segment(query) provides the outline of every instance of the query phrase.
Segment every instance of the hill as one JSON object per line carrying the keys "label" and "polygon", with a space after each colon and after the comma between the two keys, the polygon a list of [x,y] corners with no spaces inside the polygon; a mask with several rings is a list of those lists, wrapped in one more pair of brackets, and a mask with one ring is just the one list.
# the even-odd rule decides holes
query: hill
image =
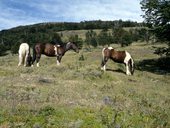
{"label": "hill", "polygon": [[[21,26],[15,27],[17,28],[12,28],[8,30],[4,30],[0,31],[0,46],[4,48],[2,49],[0,47],[0,53],[1,55],[1,50],[11,50],[16,49],[16,47],[18,47],[20,43],[25,42],[29,43],[31,46],[38,42],[50,42],[52,41],[54,37],[56,32],[63,31],[71,31],[76,30],[74,31],[81,30],[87,30],[100,29],[98,30],[105,29],[112,29],[112,28],[117,26],[126,27],[140,27],[144,24],[131,21],[124,21],[120,20],[116,21],[104,21],[98,20],[96,21],[85,21],[77,23],[75,22],[62,22],[46,23],[42,23],[31,25]],[[82,36],[80,32],[80,37]]]}
{"label": "hill", "polygon": [[[111,45],[120,50],[125,49],[131,53],[135,61],[136,66],[134,76],[125,76],[125,67],[123,65],[109,61],[106,68],[110,70],[103,72],[100,70],[101,54],[101,48],[96,48],[91,51],[81,50],[79,54],[77,54],[71,51],[67,52],[63,58],[60,66],[56,66],[56,59],[43,56],[40,61],[40,67],[17,67],[18,61],[18,56],[10,54],[6,56],[0,57],[0,123],[0,127],[48,127],[52,128],[61,127],[65,128],[78,127],[84,128],[89,127],[93,128],[124,127],[170,127],[170,106],[169,108],[170,100],[170,94],[169,96],[170,88],[170,76],[168,71],[160,70],[156,63],[158,56],[153,53],[153,45],[147,45],[143,43],[134,43],[130,46],[119,49],[117,45]],[[79,58],[83,56],[84,60]]]}

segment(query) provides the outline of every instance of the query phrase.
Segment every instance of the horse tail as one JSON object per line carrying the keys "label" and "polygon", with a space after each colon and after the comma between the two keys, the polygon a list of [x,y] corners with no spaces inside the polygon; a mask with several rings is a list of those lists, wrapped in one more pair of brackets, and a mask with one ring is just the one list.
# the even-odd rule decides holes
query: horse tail
{"label": "horse tail", "polygon": [[134,62],[132,58],[130,58],[129,62],[129,66],[131,74],[133,75],[134,71]]}
{"label": "horse tail", "polygon": [[35,46],[33,46],[33,56],[32,63],[33,65],[36,59],[36,53]]}

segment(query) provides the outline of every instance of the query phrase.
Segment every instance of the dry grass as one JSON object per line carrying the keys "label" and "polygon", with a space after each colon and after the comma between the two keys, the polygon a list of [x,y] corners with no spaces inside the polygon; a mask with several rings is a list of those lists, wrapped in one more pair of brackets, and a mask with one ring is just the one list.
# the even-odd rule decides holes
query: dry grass
{"label": "dry grass", "polygon": [[[110,61],[106,64],[109,71],[103,72],[100,70],[101,54],[101,48],[99,49],[94,49],[90,52],[82,51],[78,54],[70,51],[63,58],[60,66],[56,66],[56,59],[43,56],[40,61],[40,67],[17,67],[18,59],[18,55],[9,55],[0,57],[0,108],[1,106],[0,115],[0,127],[77,127],[157,127],[169,127],[170,113],[170,75],[166,72],[160,72],[156,70],[147,70],[143,65],[137,64],[134,76],[126,76],[124,72],[124,65],[118,64]],[[137,63],[145,59],[154,59],[159,57],[153,54],[152,45],[135,44],[131,46],[123,48],[116,48],[119,49],[127,49],[132,55]],[[82,54],[85,60],[81,61],[78,59]]]}

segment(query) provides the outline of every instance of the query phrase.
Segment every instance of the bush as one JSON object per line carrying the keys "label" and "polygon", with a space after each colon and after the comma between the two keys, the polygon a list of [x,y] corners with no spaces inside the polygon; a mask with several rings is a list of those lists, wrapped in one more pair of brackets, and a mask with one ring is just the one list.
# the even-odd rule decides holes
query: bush
{"label": "bush", "polygon": [[11,51],[13,55],[14,54],[18,53],[19,48],[20,44],[21,43],[16,43],[11,47]]}
{"label": "bush", "polygon": [[132,42],[132,38],[129,32],[125,31],[124,32],[124,33],[122,37],[122,41],[121,46],[124,47],[122,46],[127,46],[131,44]]}
{"label": "bush", "polygon": [[3,55],[5,54],[3,53],[5,53],[7,49],[6,48],[3,44],[0,44],[0,56]]}
{"label": "bush", "polygon": [[160,59],[159,57],[157,64],[160,68],[162,70],[169,71],[170,73],[170,57],[161,57]]}
{"label": "bush", "polygon": [[55,114],[55,109],[54,108],[50,106],[47,106],[45,107],[41,109],[40,108],[39,114],[45,116],[47,116]]}

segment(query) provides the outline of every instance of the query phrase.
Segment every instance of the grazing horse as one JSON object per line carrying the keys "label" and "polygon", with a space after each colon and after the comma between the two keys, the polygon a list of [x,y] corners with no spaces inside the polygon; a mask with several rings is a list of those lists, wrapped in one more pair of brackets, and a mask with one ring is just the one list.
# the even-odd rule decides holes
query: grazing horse
{"label": "grazing horse", "polygon": [[106,70],[106,66],[105,66],[107,61],[109,60],[107,59],[110,59],[114,61],[115,62],[120,63],[124,63],[126,67],[126,74],[129,75],[133,75],[134,71],[134,62],[130,54],[126,51],[117,51],[111,47],[107,47],[109,48],[103,48],[102,53],[103,58],[102,61],[101,65],[102,67],[101,69],[105,71]]}
{"label": "grazing horse", "polygon": [[62,57],[62,55],[63,57],[65,53],[69,50],[73,50],[77,53],[79,53],[79,50],[76,44],[72,42],[68,42],[67,44],[59,45],[54,45],[55,54],[57,58],[57,65],[61,65],[60,64]]}
{"label": "grazing horse", "polygon": [[19,54],[19,61],[18,66],[21,66],[21,64],[24,64],[24,66],[31,66],[32,57],[31,56],[30,52],[30,48],[28,44],[26,43],[22,43],[19,48],[19,52],[18,50]]}
{"label": "grazing horse", "polygon": [[41,54],[43,54],[50,57],[57,57],[57,65],[59,65],[61,61],[62,55],[63,57],[66,51],[67,53],[67,51],[72,49],[73,50],[78,53],[79,51],[79,50],[75,43],[71,42],[68,42],[68,43],[61,45],[56,45],[58,44],[54,45],[49,43],[39,43],[34,46],[33,51],[33,57],[32,66],[34,63],[36,59],[37,67],[39,67],[39,61],[41,57]]}

